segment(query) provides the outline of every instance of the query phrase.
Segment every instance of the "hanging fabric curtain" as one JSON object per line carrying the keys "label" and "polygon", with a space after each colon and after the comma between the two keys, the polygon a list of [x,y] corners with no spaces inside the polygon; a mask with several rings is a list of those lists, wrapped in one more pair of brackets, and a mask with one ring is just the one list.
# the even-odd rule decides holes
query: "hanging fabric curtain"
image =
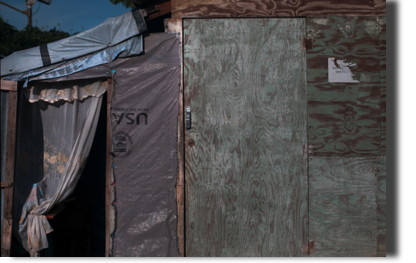
{"label": "hanging fabric curtain", "polygon": [[[23,247],[33,256],[38,256],[39,251],[48,247],[47,234],[53,231],[45,216],[54,206],[67,198],[73,191],[77,183],[87,159],[94,137],[101,107],[102,95],[106,90],[106,82],[101,80],[93,82],[88,79],[75,82],[47,83],[39,83],[26,90],[22,111],[19,117],[20,141],[18,139],[18,163],[17,176],[20,181],[34,181],[34,178],[43,178],[40,182],[34,183],[31,189],[18,189],[17,195],[26,192],[26,201],[22,207],[18,231]],[[26,156],[33,156],[34,152],[38,151],[43,146],[43,169],[30,169],[31,161],[25,160]],[[43,144],[36,150],[30,150],[34,142],[28,142],[23,135],[28,130],[34,133],[43,134]],[[38,111],[38,116],[36,125],[28,116]],[[37,133],[33,127],[37,127],[42,130]],[[33,112],[25,112],[25,107]],[[28,198],[27,191],[31,191]]]}

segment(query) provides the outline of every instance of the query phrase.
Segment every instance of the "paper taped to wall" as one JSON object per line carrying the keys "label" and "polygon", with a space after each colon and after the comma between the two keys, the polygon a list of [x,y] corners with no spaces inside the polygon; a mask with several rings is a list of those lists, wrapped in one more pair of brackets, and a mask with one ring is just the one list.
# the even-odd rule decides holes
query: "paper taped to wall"
{"label": "paper taped to wall", "polygon": [[332,58],[328,58],[328,82],[339,83],[359,83],[359,81],[355,79],[354,80],[354,75],[351,71],[351,67],[355,67],[357,65],[354,63],[350,63],[343,59]]}

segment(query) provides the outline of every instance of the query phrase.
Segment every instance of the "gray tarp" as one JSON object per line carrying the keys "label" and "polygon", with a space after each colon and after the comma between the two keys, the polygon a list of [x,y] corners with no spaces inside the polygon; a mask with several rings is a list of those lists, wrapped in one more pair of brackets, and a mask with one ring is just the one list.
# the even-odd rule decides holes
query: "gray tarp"
{"label": "gray tarp", "polygon": [[30,70],[48,66],[60,62],[69,60],[105,49],[116,45],[134,36],[141,34],[147,30],[146,25],[139,9],[121,15],[116,17],[106,19],[103,23],[95,27],[64,39],[41,46],[19,51],[12,54],[1,60],[1,76],[20,73]]}
{"label": "gray tarp", "polygon": [[177,160],[177,125],[180,76],[180,58],[179,35],[172,33],[157,33],[144,37],[144,44],[145,50],[143,55],[129,58],[120,58],[110,63],[91,68],[65,77],[45,81],[49,82],[73,79],[87,79],[107,76],[107,72],[116,71],[113,75],[114,83],[114,95],[112,101],[112,134],[114,151],[115,197],[113,204],[116,210],[116,223],[115,230],[112,234],[113,249],[111,256],[179,256],[177,244],[177,223],[176,182],[178,165]]}
{"label": "gray tarp", "polygon": [[[20,218],[18,231],[22,245],[32,256],[36,256],[40,250],[48,247],[46,235],[53,230],[44,215],[55,205],[66,199],[73,191],[82,172],[88,156],[95,133],[102,99],[102,94],[106,90],[101,88],[106,81],[80,80],[61,83],[49,83],[37,84],[47,90],[55,87],[60,90],[54,93],[61,99],[53,103],[49,103],[43,100],[55,101],[56,96],[51,99],[51,95],[37,96],[27,90],[26,94],[31,96],[34,103],[29,103],[26,96],[20,96],[21,109],[18,120],[17,151],[15,180],[16,184],[14,203],[14,218]],[[74,99],[73,92],[79,93],[83,89],[90,89],[97,92],[82,100]],[[18,230],[14,226],[14,231]],[[42,90],[39,86],[38,90]]]}
{"label": "gray tarp", "polygon": [[41,68],[28,71],[16,74],[9,75],[5,77],[5,80],[11,80],[20,81],[22,80],[29,81],[47,79],[51,79],[66,76],[78,72],[103,64],[108,63],[118,58],[134,56],[141,54],[143,51],[143,36],[139,35],[131,38],[123,42],[116,45],[94,53],[74,59]]}

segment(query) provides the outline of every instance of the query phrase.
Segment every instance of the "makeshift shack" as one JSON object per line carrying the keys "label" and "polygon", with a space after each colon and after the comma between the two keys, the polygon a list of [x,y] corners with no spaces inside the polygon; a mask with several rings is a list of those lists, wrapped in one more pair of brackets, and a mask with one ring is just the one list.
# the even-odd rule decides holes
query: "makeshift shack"
{"label": "makeshift shack", "polygon": [[[54,246],[54,255],[77,252],[87,255],[131,256],[386,256],[386,2],[381,0],[357,1],[218,0],[158,1],[134,0],[148,9],[130,12],[106,22],[85,34],[17,53],[2,59],[2,125],[2,160],[2,186],[4,193],[2,255],[10,255],[12,237],[33,255],[51,255],[49,244]],[[158,13],[170,16],[165,23],[166,33],[146,33],[145,12],[149,17]],[[77,247],[77,236],[90,237]]]}
{"label": "makeshift shack", "polygon": [[[108,20],[99,26],[63,40],[43,46],[17,52],[2,60],[2,84],[18,84],[15,90],[9,91],[8,106],[17,105],[16,123],[10,123],[14,118],[9,116],[9,125],[17,126],[15,134],[16,148],[14,171],[7,170],[6,177],[14,172],[13,187],[13,204],[6,198],[3,242],[13,232],[15,255],[19,255],[19,244],[33,256],[54,244],[53,252],[46,250],[45,256],[98,255],[106,253],[111,256],[177,256],[175,187],[177,170],[177,123],[180,76],[179,35],[175,33],[159,33],[143,35],[146,30],[145,20],[140,9]],[[7,207],[13,205],[13,213],[7,214]],[[8,112],[16,114],[16,108]]]}

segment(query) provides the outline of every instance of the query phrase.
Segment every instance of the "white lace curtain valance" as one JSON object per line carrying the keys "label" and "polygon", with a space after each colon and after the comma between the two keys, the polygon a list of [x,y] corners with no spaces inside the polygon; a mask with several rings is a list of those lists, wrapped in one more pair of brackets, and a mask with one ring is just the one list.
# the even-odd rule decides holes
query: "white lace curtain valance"
{"label": "white lace curtain valance", "polygon": [[25,89],[26,95],[30,103],[34,103],[40,100],[47,102],[52,103],[62,100],[66,101],[71,102],[75,100],[82,100],[89,97],[99,97],[104,94],[107,89],[107,84],[106,80],[97,80],[93,82],[87,79],[88,80],[79,80],[76,82],[72,81],[64,82],[37,82],[30,86],[30,88]]}

